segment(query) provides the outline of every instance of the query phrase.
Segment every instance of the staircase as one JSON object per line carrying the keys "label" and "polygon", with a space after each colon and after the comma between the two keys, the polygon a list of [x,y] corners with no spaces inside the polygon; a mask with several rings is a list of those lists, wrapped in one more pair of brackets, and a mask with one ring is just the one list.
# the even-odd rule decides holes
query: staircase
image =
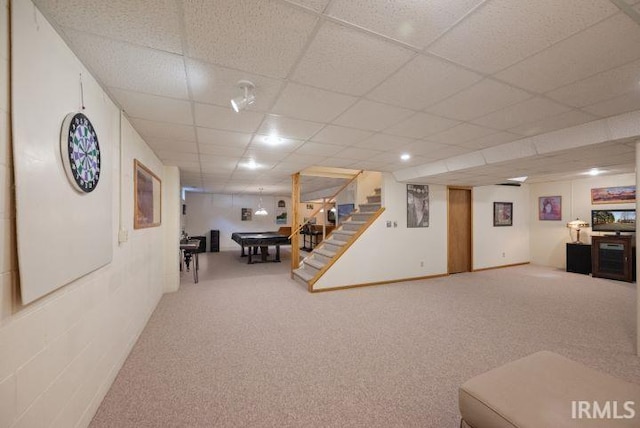
{"label": "staircase", "polygon": [[311,292],[312,285],[326,270],[357,238],[361,230],[367,227],[369,219],[380,211],[381,207],[381,188],[376,188],[374,195],[367,196],[367,203],[363,204],[359,204],[358,210],[352,212],[349,218],[345,221],[324,240],[302,261],[301,266],[293,271],[294,279],[298,280],[306,285]]}

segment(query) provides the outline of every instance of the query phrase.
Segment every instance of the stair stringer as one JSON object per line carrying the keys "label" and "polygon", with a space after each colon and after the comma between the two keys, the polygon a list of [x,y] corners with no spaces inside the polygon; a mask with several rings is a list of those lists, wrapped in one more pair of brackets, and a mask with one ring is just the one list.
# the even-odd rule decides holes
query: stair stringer
{"label": "stair stringer", "polygon": [[[347,253],[353,244],[357,242],[360,236],[368,230],[371,226],[377,222],[381,214],[385,211],[385,207],[381,207],[376,211],[374,212],[366,223],[352,236],[345,243],[336,253],[332,258],[323,268],[319,270],[317,274],[307,281],[308,290],[312,292],[315,283],[341,258],[343,254]],[[330,234],[327,239],[331,238]],[[314,254],[312,253],[309,257],[310,257]]]}

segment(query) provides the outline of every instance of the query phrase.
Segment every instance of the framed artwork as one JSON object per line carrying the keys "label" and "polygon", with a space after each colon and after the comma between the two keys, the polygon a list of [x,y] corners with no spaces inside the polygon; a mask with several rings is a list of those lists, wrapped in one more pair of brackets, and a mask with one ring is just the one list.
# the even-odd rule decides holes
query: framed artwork
{"label": "framed artwork", "polygon": [[277,207],[280,208],[285,208],[286,206],[286,204],[284,200],[279,200],[277,204]]}
{"label": "framed artwork", "polygon": [[149,169],[136,159],[134,159],[134,229],[156,227],[161,224],[161,180]]}
{"label": "framed artwork", "polygon": [[591,204],[605,204],[628,203],[634,203],[636,200],[636,186],[632,185],[628,186],[609,187],[601,188],[591,188]]}
{"label": "framed artwork", "polygon": [[429,225],[429,185],[421,185],[407,184],[407,228],[428,227]]}
{"label": "framed artwork", "polygon": [[347,204],[339,204],[337,207],[338,219],[338,223],[341,223],[345,221],[351,214],[355,209],[355,204],[351,203]]}
{"label": "framed artwork", "polygon": [[251,221],[252,219],[252,209],[250,208],[241,208],[241,221]]}
{"label": "framed artwork", "polygon": [[539,220],[548,220],[557,221],[561,220],[561,196],[543,196],[539,198],[539,206],[538,210],[539,214]]}
{"label": "framed artwork", "polygon": [[278,208],[276,211],[276,224],[282,225],[286,225],[287,223],[287,212],[286,208]]}
{"label": "framed artwork", "polygon": [[493,202],[493,226],[513,226],[513,203],[509,202]]}

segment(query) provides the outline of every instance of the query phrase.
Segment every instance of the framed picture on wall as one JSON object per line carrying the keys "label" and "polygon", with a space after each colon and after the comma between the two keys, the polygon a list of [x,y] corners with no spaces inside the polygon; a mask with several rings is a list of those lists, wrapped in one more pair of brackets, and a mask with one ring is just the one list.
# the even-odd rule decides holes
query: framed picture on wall
{"label": "framed picture on wall", "polygon": [[538,210],[539,214],[539,220],[543,221],[547,220],[558,221],[562,219],[561,210],[561,196],[540,196],[539,199],[539,206]]}
{"label": "framed picture on wall", "polygon": [[636,186],[632,185],[628,186],[624,186],[600,188],[591,188],[591,204],[603,204],[626,203],[634,203],[636,200]]}
{"label": "framed picture on wall", "polygon": [[278,208],[276,211],[276,224],[282,225],[286,225],[287,223],[287,210],[284,208]]}
{"label": "framed picture on wall", "polygon": [[136,159],[134,159],[134,229],[156,227],[161,224],[161,180],[149,169]]}
{"label": "framed picture on wall", "polygon": [[493,223],[494,227],[501,226],[513,226],[513,203],[509,202],[493,202]]}
{"label": "framed picture on wall", "polygon": [[407,228],[428,227],[429,225],[429,185],[421,185],[407,184]]}
{"label": "framed picture on wall", "polygon": [[252,209],[250,208],[241,208],[241,221],[251,221],[252,219]]}

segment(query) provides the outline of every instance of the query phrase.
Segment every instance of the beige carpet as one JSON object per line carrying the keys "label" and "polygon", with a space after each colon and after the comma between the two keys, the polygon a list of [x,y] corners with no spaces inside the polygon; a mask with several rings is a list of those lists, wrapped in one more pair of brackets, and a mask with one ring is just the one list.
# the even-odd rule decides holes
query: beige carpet
{"label": "beige carpet", "polygon": [[635,354],[635,284],[598,279],[542,267],[528,266],[457,275],[435,279],[309,295],[303,286],[289,278],[289,251],[283,253],[283,263],[247,265],[238,252],[204,253],[200,283],[194,286],[191,276],[184,275],[180,292],[164,296],[92,422],[93,427],[458,427],[457,388],[465,379],[542,349],[550,350],[632,382],[640,384],[640,360]]}

